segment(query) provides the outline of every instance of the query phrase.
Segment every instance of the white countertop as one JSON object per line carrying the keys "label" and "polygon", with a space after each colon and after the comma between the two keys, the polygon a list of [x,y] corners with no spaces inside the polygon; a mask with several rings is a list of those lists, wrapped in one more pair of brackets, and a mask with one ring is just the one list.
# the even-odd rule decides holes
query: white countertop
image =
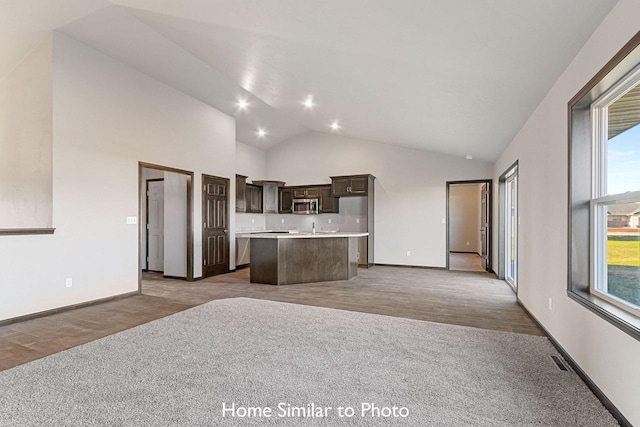
{"label": "white countertop", "polygon": [[320,231],[313,234],[310,232],[286,233],[261,233],[257,232],[241,233],[236,234],[236,237],[257,238],[276,239],[299,238],[333,238],[356,237],[361,237],[368,236],[369,233],[365,232],[325,232]]}

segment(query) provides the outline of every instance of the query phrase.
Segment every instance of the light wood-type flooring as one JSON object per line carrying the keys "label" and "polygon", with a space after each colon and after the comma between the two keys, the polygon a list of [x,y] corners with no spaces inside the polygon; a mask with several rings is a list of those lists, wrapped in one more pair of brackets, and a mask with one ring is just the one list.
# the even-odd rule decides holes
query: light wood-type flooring
{"label": "light wood-type flooring", "polygon": [[516,302],[515,294],[506,283],[487,273],[458,272],[429,269],[376,266],[371,269],[359,269],[359,276],[349,281],[280,286],[253,284],[249,283],[249,270],[245,269],[195,282],[167,279],[156,273],[144,273],[142,294],[8,325],[0,326],[0,371],[5,369],[59,352],[216,299],[245,297],[340,309],[519,333],[545,335]]}
{"label": "light wood-type flooring", "polygon": [[464,253],[450,252],[449,257],[449,266],[450,270],[463,271],[469,271],[482,272],[486,271],[484,267],[484,262],[481,256],[475,253]]}

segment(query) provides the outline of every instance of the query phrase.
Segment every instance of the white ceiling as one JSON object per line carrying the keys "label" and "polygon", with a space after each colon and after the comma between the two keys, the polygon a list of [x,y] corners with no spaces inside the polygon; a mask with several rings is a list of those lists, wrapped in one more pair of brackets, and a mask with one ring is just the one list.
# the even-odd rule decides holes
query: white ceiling
{"label": "white ceiling", "polygon": [[[479,159],[495,160],[617,0],[297,0],[1,0],[0,5],[0,26],[12,22],[13,35],[56,29],[237,118],[237,140],[266,148],[309,130],[329,132],[329,122],[340,120],[342,135],[460,156],[470,154]],[[5,50],[19,50],[0,33],[0,58],[4,60]],[[317,105],[309,112],[300,102],[311,93]],[[235,104],[239,98],[248,98],[251,108],[241,113]],[[256,127],[265,127],[269,134],[262,140],[255,136]],[[42,4],[48,5],[45,11],[36,14]],[[11,20],[5,12],[19,16]]]}

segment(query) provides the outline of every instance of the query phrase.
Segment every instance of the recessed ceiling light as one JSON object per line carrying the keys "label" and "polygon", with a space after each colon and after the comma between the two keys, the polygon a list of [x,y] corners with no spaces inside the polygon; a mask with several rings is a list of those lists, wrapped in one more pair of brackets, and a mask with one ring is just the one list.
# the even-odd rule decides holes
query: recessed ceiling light
{"label": "recessed ceiling light", "polygon": [[240,99],[237,103],[238,109],[243,111],[247,109],[249,105],[249,102],[245,99]]}
{"label": "recessed ceiling light", "polygon": [[466,159],[471,160],[473,159],[473,156],[471,155],[466,155]]}
{"label": "recessed ceiling light", "polygon": [[258,128],[256,132],[256,134],[259,138],[263,138],[266,137],[267,133],[267,131],[263,128]]}
{"label": "recessed ceiling light", "polygon": [[303,104],[306,109],[310,109],[314,107],[315,103],[314,105],[313,97],[314,96],[310,95],[303,101]]}
{"label": "recessed ceiling light", "polygon": [[338,121],[335,121],[330,124],[330,128],[334,131],[336,131],[340,130],[341,127]]}

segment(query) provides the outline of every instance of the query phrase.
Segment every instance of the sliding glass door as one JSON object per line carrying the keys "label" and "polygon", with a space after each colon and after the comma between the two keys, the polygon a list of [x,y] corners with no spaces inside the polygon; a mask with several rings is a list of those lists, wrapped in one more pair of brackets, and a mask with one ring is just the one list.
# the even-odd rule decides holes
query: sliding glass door
{"label": "sliding glass door", "polygon": [[507,176],[505,180],[505,212],[504,210],[505,222],[505,279],[509,284],[515,288],[517,287],[517,257],[518,253],[517,248],[518,222],[518,185],[517,168],[514,168]]}

